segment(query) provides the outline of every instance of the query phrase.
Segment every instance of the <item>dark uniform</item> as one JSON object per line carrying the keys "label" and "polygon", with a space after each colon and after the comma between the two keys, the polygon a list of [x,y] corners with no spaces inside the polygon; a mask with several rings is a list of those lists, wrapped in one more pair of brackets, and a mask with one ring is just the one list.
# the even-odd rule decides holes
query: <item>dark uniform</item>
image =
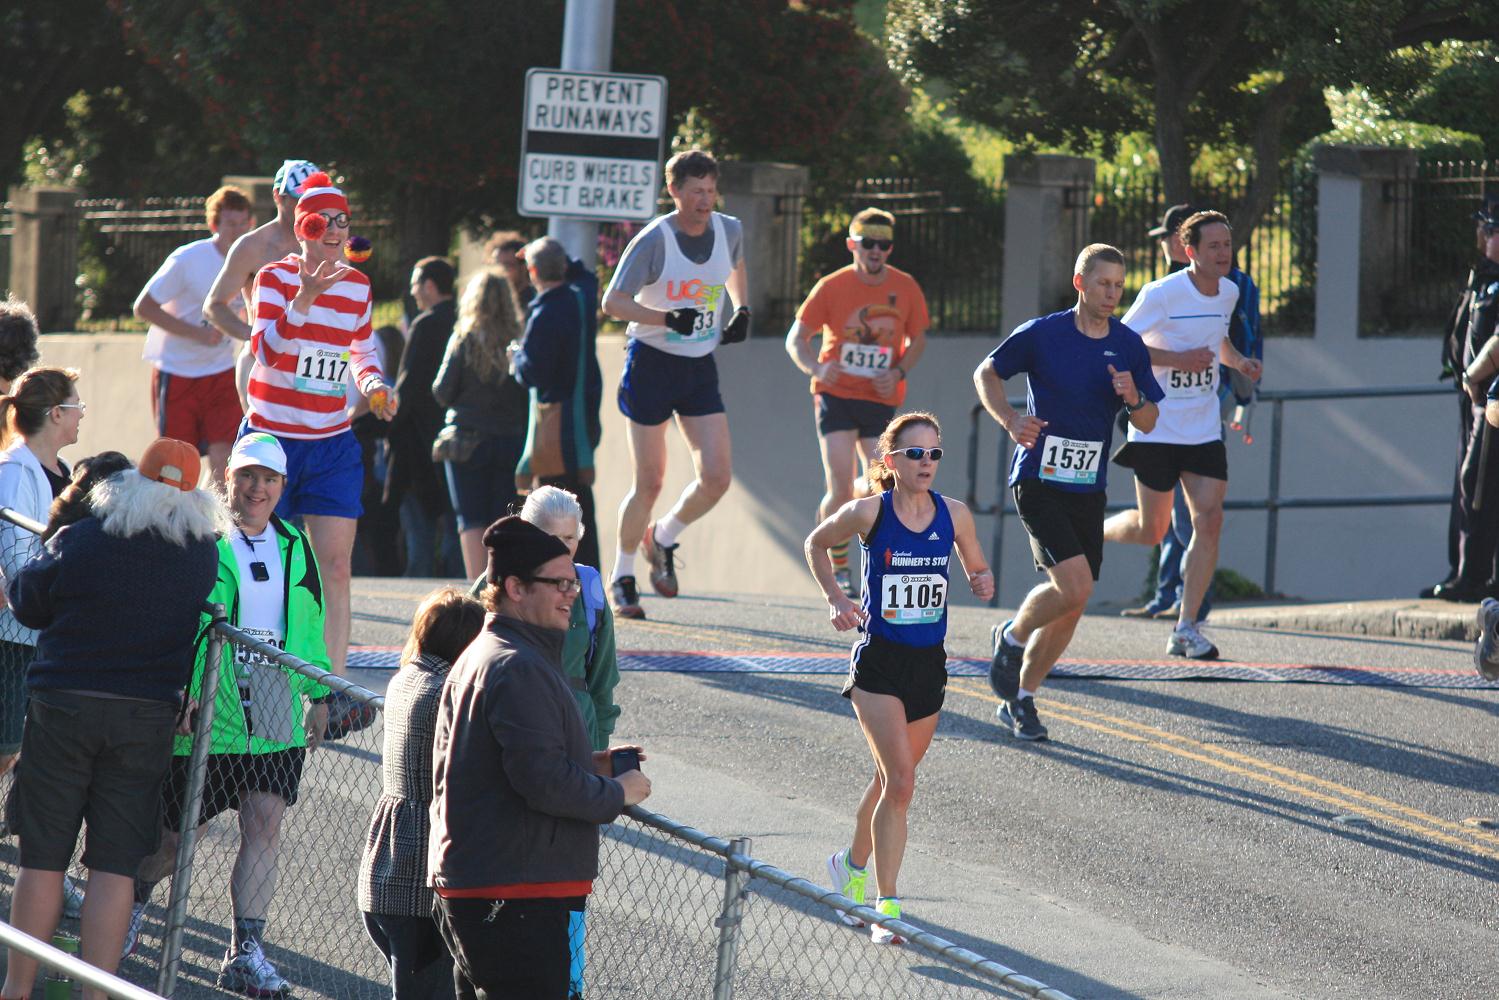
{"label": "dark uniform", "polygon": [[1485,424],[1483,406],[1475,406],[1462,385],[1462,373],[1493,336],[1499,321],[1499,264],[1485,259],[1471,272],[1469,283],[1455,310],[1447,342],[1446,359],[1457,378],[1462,435],[1449,526],[1449,578],[1432,589],[1432,595],[1446,600],[1475,602],[1491,592],[1499,592],[1499,566],[1496,562],[1496,550],[1499,546],[1499,444],[1492,440],[1499,432]]}

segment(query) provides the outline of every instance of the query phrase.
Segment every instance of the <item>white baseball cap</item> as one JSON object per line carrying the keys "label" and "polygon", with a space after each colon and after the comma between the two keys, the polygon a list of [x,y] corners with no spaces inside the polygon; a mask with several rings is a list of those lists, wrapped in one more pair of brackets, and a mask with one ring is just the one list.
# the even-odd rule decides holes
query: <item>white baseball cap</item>
{"label": "white baseball cap", "polygon": [[235,444],[229,458],[227,467],[231,471],[250,466],[259,466],[267,468],[283,476],[287,475],[287,463],[284,451],[280,443],[273,435],[262,432],[252,432],[241,437]]}

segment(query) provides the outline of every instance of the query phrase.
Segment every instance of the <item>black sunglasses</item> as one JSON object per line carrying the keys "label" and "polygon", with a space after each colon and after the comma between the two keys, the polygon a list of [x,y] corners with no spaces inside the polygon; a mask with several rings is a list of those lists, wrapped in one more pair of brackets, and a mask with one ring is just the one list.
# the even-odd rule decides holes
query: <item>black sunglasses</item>
{"label": "black sunglasses", "polygon": [[577,577],[566,578],[533,576],[522,578],[529,582],[536,583],[549,583],[556,587],[557,591],[563,595],[577,593],[580,588],[580,582]]}
{"label": "black sunglasses", "polygon": [[861,240],[861,245],[864,250],[874,250],[889,251],[893,245],[893,240],[885,240],[869,238],[866,237]]}
{"label": "black sunglasses", "polygon": [[901,448],[894,452],[914,461],[918,461],[929,455],[932,461],[940,461],[943,456],[943,449],[939,447],[930,448],[914,447]]}

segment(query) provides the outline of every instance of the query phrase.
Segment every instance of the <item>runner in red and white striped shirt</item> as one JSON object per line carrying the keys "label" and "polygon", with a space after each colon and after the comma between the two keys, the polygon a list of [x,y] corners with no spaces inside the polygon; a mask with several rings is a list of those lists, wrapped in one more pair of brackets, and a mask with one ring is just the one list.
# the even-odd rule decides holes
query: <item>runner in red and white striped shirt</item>
{"label": "runner in red and white striped shirt", "polygon": [[250,345],[254,358],[249,387],[249,411],[239,433],[263,430],[277,437],[287,458],[286,485],[276,512],[284,519],[302,515],[318,562],[327,599],[325,636],[333,673],[344,674],[350,626],[350,564],[363,483],[360,449],[349,426],[348,397],[350,375],[376,415],[388,421],[398,409],[395,392],[383,379],[370,326],[371,292],[367,277],[339,260],[349,231],[349,202],[326,174],[317,171],[304,182],[295,212],[295,230],[301,250],[261,268],[254,281],[255,310]]}

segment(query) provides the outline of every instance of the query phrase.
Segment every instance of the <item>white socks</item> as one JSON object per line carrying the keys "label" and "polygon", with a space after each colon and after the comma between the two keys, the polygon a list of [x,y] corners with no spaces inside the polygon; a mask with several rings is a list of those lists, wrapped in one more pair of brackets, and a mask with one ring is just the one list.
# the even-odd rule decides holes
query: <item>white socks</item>
{"label": "white socks", "polygon": [[669,514],[656,523],[653,530],[656,544],[663,547],[669,547],[675,544],[678,537],[687,525]]}
{"label": "white socks", "polygon": [[620,547],[617,551],[614,571],[611,580],[617,580],[623,577],[635,575],[635,569],[636,553],[634,548],[627,550]]}

